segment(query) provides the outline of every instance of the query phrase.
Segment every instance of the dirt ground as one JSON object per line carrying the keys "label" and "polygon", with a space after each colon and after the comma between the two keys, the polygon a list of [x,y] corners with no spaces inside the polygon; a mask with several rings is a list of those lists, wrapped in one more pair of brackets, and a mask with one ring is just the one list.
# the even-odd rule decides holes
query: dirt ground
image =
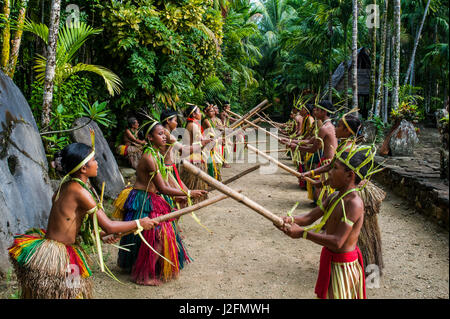
{"label": "dirt ground", "polygon": [[[131,282],[128,275],[121,273],[116,265],[117,249],[111,246],[106,248],[107,265],[117,276],[122,283],[114,281],[94,267],[94,298],[137,299],[141,298],[162,299],[231,299],[302,299],[315,298],[314,287],[317,276],[321,246],[307,240],[290,238],[273,226],[271,222],[233,199],[227,199],[196,212],[201,222],[214,233],[209,233],[194,221],[190,215],[183,216],[180,223],[185,237],[184,242],[193,261],[182,270],[179,278],[158,287],[138,286]],[[449,299],[449,233],[408,208],[405,201],[391,194],[387,190],[388,194],[382,205],[379,221],[381,229],[385,268],[378,287],[367,289],[367,297],[371,299]],[[306,192],[299,189],[296,178],[279,168],[274,175],[263,175],[257,170],[229,185],[235,189],[241,189],[245,195],[280,216],[284,216],[296,202],[300,203],[294,214],[306,213],[311,207]],[[223,179],[228,178],[254,165],[233,163],[231,168],[223,169]],[[8,298],[16,283],[13,278],[0,286],[0,297]],[[283,163],[292,166],[290,161],[281,152],[279,156]],[[215,196],[219,191],[212,191],[209,196]]]}

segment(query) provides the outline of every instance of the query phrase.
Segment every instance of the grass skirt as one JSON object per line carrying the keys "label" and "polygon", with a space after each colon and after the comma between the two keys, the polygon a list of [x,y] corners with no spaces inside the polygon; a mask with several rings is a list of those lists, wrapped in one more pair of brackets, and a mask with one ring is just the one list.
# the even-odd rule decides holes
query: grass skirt
{"label": "grass skirt", "polygon": [[[181,179],[189,190],[205,190],[208,188],[208,184],[201,179],[193,175],[186,170],[182,167],[180,169],[180,177]],[[203,171],[207,173],[207,170],[206,163],[202,162],[194,162],[190,164],[192,164]],[[194,198],[192,198],[192,203],[195,204],[202,201],[207,199],[209,195],[205,195],[200,197]]]}
{"label": "grass skirt", "polygon": [[369,181],[368,183],[359,194],[364,203],[365,209],[364,219],[358,240],[358,245],[362,253],[364,265],[376,264],[379,268],[381,275],[384,264],[382,254],[381,233],[379,228],[377,215],[379,212],[381,204],[387,194],[384,191]]}
{"label": "grass skirt", "polygon": [[143,154],[142,147],[131,145],[125,146],[127,145],[119,145],[116,149],[117,154],[125,157],[128,161],[132,167],[132,168],[137,169],[137,166]]}
{"label": "grass skirt", "polygon": [[92,298],[92,294],[91,271],[88,264],[88,257],[81,247],[77,245],[66,245],[53,240],[44,238],[45,234],[44,230],[33,229],[24,234],[14,236],[14,244],[8,250],[21,290],[21,297],[25,299],[59,299]]}
{"label": "grass skirt", "polygon": [[[170,220],[159,224],[156,228],[149,230],[145,230],[141,233],[147,242],[162,255],[175,265],[172,265],[153,252],[141,239],[139,236],[132,234],[122,237],[119,245],[127,247],[130,251],[119,250],[118,255],[118,266],[121,268],[130,272],[133,280],[138,283],[143,283],[149,280],[158,280],[167,281],[171,279],[176,278],[186,262],[190,262],[191,260],[180,237],[174,220]],[[172,209],[167,202],[160,196],[156,194],[130,188],[126,188],[119,195],[114,204],[116,208],[113,217],[128,221],[146,217],[153,218],[170,213]]]}

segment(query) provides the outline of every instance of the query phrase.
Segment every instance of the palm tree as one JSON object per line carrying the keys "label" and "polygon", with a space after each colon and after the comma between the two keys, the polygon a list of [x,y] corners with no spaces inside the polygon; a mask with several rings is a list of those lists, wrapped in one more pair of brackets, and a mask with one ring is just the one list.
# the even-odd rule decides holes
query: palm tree
{"label": "palm tree", "polygon": [[352,88],[352,108],[358,108],[358,92],[357,69],[357,55],[358,33],[358,0],[352,0],[353,6],[352,23],[353,21],[352,34],[352,75],[353,79]]}
{"label": "palm tree", "polygon": [[[118,76],[111,71],[101,66],[81,63],[74,65],[71,64],[78,50],[86,41],[89,36],[99,34],[103,29],[95,29],[82,22],[78,22],[69,26],[65,25],[61,28],[54,55],[55,61],[53,62],[54,66],[53,84],[59,86],[72,75],[79,72],[91,72],[99,75],[104,79],[106,87],[111,97],[116,93],[120,93],[121,82]],[[50,44],[47,40],[49,37],[49,30],[46,25],[37,23],[27,20],[24,26],[24,30],[33,33],[43,40],[46,44]],[[41,82],[45,80],[47,76],[48,65],[50,62],[49,58],[46,58],[41,55],[36,56],[34,69],[37,73],[36,79]],[[49,110],[43,108],[43,112]],[[50,122],[46,122],[46,125]]]}
{"label": "palm tree", "polygon": [[10,24],[9,20],[10,12],[10,0],[4,0],[3,7],[3,13],[5,24],[2,31],[2,49],[0,57],[0,70],[6,71],[7,64],[9,59],[10,51]]}
{"label": "palm tree", "polygon": [[376,97],[373,109],[373,113],[377,118],[380,114],[380,105],[382,100],[383,90],[383,85],[385,65],[386,49],[387,24],[388,0],[384,0],[385,4],[382,18],[381,42],[380,51],[380,55],[379,70],[377,84]]}
{"label": "palm tree", "polygon": [[[369,117],[372,117],[373,114],[372,111],[375,104],[375,100],[376,92],[375,94],[376,86],[376,59],[377,53],[376,55],[377,49],[377,29],[375,25],[372,25],[371,29],[372,35],[371,61],[370,80],[369,103],[370,108],[369,111]],[[374,0],[373,1],[374,6],[376,6],[378,1]]]}
{"label": "palm tree", "polygon": [[[422,20],[415,39],[413,50],[411,56],[410,62],[408,66],[408,67],[404,81],[404,85],[406,85],[413,69],[415,56],[418,44],[421,34],[424,24],[428,9],[430,5],[431,0],[428,0],[425,8]],[[411,74],[411,79],[412,79],[412,75]]]}
{"label": "palm tree", "polygon": [[52,107],[53,91],[56,63],[57,45],[59,26],[61,0],[52,0],[50,19],[50,31],[47,30],[47,36],[44,38],[48,47],[48,55],[46,60],[45,69],[44,89],[42,113],[41,124],[43,128],[46,128],[50,122],[50,115]]}
{"label": "palm tree", "polygon": [[401,15],[401,0],[394,0],[394,28],[393,32],[394,38],[394,44],[393,53],[394,57],[393,66],[393,72],[394,84],[392,92],[392,109],[396,110],[399,105],[399,87],[400,65],[400,37]]}
{"label": "palm tree", "polygon": [[14,35],[8,64],[7,75],[11,78],[13,78],[18,57],[21,41],[23,31],[23,27],[25,20],[25,16],[27,9],[28,4],[28,0],[21,0],[18,18],[17,19],[17,29]]}

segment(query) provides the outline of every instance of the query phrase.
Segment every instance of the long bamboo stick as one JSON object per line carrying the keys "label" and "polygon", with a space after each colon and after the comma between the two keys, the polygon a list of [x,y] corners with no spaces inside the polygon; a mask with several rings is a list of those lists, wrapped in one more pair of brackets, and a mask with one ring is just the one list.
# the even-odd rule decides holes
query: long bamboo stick
{"label": "long bamboo stick", "polygon": [[261,109],[264,105],[268,103],[268,100],[266,99],[263,101],[239,119],[235,122],[231,124],[231,128],[235,128],[240,125],[243,121],[244,119],[248,119],[250,117],[257,111]]}
{"label": "long bamboo stick", "polygon": [[[200,209],[213,204],[224,199],[228,198],[229,196],[224,194],[220,194],[220,195],[214,197],[200,202],[191,206],[186,207],[176,211],[170,213],[165,215],[162,215],[152,219],[153,221],[162,222],[172,219],[175,219],[184,215]],[[121,237],[131,234],[136,230],[132,230],[127,232],[120,234],[120,238]],[[240,190],[235,191],[239,193],[242,191]]]}
{"label": "long bamboo stick", "polygon": [[181,162],[184,168],[192,174],[196,176],[215,188],[221,192],[231,197],[237,201],[254,210],[259,214],[273,222],[273,223],[279,227],[285,226],[290,227],[290,225],[284,223],[282,218],[274,214],[259,204],[255,202],[249,198],[241,194],[229,187],[218,181],[212,177],[202,171],[187,161],[183,159]]}
{"label": "long bamboo stick", "polygon": [[316,181],[305,176],[302,176],[301,173],[294,170],[270,156],[252,146],[247,144],[246,147],[250,150],[258,154],[277,165],[281,168],[288,172],[297,177],[301,177],[310,182],[314,182],[315,183]]}
{"label": "long bamboo stick", "polygon": [[[266,134],[267,134],[277,139],[277,140],[281,140],[281,137],[278,136],[253,123],[254,122],[247,121],[249,120],[244,119],[244,122],[251,126],[252,126],[257,129],[260,129],[266,132]],[[232,115],[235,112],[229,111]]]}
{"label": "long bamboo stick", "polygon": [[[230,183],[252,172],[256,170],[260,167],[260,164],[257,165],[252,167],[242,172],[235,175],[228,179],[222,182],[225,185]],[[211,191],[216,188],[211,187],[207,189],[207,191]]]}

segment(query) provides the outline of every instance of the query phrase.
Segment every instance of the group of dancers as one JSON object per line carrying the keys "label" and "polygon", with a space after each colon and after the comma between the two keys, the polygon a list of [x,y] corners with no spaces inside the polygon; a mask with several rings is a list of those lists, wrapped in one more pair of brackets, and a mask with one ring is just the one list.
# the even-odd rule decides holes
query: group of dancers
{"label": "group of dancers", "polygon": [[[124,135],[124,144],[117,149],[120,155],[129,156],[130,165],[137,170],[135,184],[126,188],[115,198],[112,218],[108,217],[102,206],[103,193],[99,196],[88,180],[97,175],[97,163],[95,159],[95,138],[91,131],[92,146],[79,143],[70,144],[58,154],[64,176],[54,196],[47,229],[31,229],[24,234],[16,235],[9,251],[23,298],[92,298],[91,265],[90,254],[85,251],[90,246],[98,257],[100,267],[110,273],[102,259],[101,242],[114,244],[119,248],[117,263],[120,268],[129,273],[135,284],[155,286],[177,277],[185,264],[192,261],[184,245],[177,218],[159,222],[153,219],[207,199],[207,183],[182,168],[179,164],[181,157],[217,180],[222,181],[222,169],[230,167],[234,143],[226,133],[240,119],[230,116],[230,104],[226,101],[221,112],[216,105],[208,103],[202,110],[196,105],[190,105],[184,110],[185,128],[182,141],[173,135],[179,124],[178,112],[169,110],[163,111],[158,120],[153,119],[140,126],[136,118],[128,119],[129,126]],[[293,238],[305,238],[324,246],[316,289],[318,298],[365,298],[364,264],[375,264],[382,268],[381,243],[376,215],[385,193],[367,180],[375,171],[373,164],[374,149],[360,144],[357,136],[362,126],[357,116],[348,113],[340,118],[337,127],[332,124],[331,116],[335,113],[332,102],[321,101],[314,104],[303,104],[294,108],[290,120],[284,124],[270,123],[280,128],[280,141],[286,145],[301,175],[299,185],[317,205],[310,213],[299,216],[286,216],[282,227],[277,227]],[[241,130],[236,140],[244,141]],[[144,133],[142,138],[138,138],[138,130]],[[307,227],[312,224],[321,218],[320,223]]]}

